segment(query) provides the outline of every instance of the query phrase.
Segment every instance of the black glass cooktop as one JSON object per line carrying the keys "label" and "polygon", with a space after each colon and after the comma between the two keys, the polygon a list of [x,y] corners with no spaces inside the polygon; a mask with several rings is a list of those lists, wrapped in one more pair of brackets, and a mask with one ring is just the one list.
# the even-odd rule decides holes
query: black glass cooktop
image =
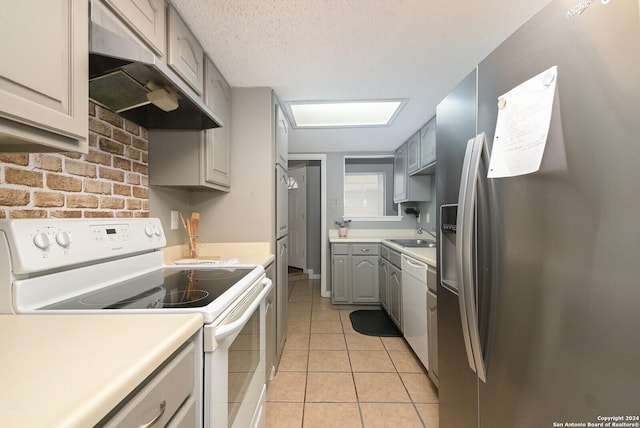
{"label": "black glass cooktop", "polygon": [[252,268],[214,268],[212,269],[161,269],[91,292],[41,308],[51,310],[135,309],[170,308],[194,308],[207,306],[250,272]]}

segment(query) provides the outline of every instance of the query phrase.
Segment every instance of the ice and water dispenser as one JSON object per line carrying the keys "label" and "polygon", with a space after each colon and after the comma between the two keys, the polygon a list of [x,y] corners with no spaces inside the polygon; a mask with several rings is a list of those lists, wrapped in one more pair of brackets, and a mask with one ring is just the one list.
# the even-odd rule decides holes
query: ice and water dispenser
{"label": "ice and water dispenser", "polygon": [[440,248],[440,264],[441,282],[442,286],[457,294],[458,292],[458,274],[456,266],[456,238],[457,212],[458,204],[443,204],[440,208],[441,239]]}

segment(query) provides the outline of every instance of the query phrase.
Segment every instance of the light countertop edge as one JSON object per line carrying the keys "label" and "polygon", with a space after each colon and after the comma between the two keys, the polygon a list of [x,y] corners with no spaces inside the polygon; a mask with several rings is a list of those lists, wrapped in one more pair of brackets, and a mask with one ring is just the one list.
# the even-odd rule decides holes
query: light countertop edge
{"label": "light countertop edge", "polygon": [[382,238],[366,237],[348,237],[344,238],[336,237],[330,237],[329,240],[331,244],[342,243],[383,243],[394,250],[423,262],[435,268],[437,267],[437,248],[403,247],[388,240],[389,239],[394,239],[395,237]]}
{"label": "light countertop edge", "polygon": [[187,314],[77,315],[0,315],[0,335],[3,345],[0,351],[0,377],[3,381],[0,397],[3,424],[7,426],[51,427],[79,427],[94,426],[125,398],[199,329],[203,323],[201,314]]}

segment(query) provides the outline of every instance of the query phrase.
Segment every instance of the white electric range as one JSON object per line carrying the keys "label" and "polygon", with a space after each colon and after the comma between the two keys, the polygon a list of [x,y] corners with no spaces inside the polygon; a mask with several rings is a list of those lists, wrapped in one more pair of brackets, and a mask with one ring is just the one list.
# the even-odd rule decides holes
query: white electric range
{"label": "white electric range", "polygon": [[265,298],[272,286],[261,265],[165,265],[163,251],[166,241],[160,220],[151,218],[138,219],[22,219],[0,220],[0,313],[32,314],[143,313],[201,313],[204,321],[197,343],[201,355],[198,394],[200,414],[198,424],[207,427],[243,427],[264,425],[265,378]]}

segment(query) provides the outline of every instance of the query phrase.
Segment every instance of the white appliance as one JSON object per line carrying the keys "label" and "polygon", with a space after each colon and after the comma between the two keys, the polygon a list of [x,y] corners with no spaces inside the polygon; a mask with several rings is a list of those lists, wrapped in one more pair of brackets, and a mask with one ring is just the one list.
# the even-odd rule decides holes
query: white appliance
{"label": "white appliance", "polygon": [[427,265],[403,254],[401,259],[402,279],[402,308],[404,328],[403,333],[405,338],[424,366],[428,369],[428,336],[427,313]]}
{"label": "white appliance", "polygon": [[48,313],[52,314],[87,313],[201,313],[205,322],[195,343],[202,358],[197,366],[196,396],[199,410],[198,427],[264,427],[265,377],[265,297],[273,287],[262,266],[244,265],[165,265],[162,249],[166,242],[159,219],[17,219],[0,221],[0,313]]}

